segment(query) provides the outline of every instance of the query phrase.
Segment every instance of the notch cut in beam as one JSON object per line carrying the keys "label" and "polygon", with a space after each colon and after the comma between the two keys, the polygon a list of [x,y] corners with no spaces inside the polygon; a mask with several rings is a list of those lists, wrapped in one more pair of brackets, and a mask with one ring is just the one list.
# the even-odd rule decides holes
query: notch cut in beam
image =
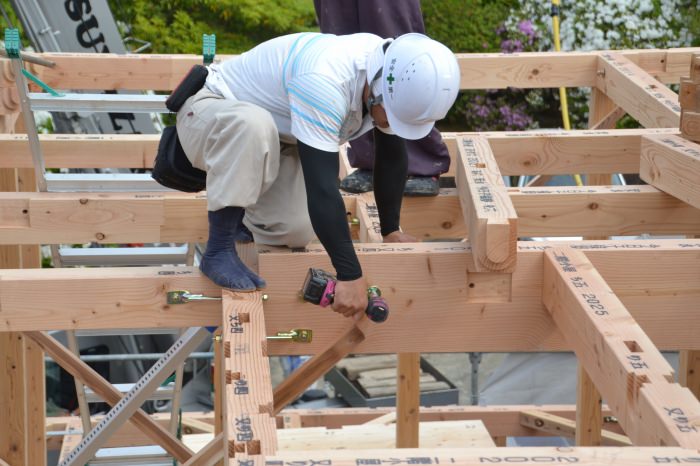
{"label": "notch cut in beam", "polygon": [[480,137],[465,137],[458,140],[459,157],[457,169],[457,186],[464,219],[468,227],[475,272],[513,272],[517,263],[516,243],[517,239],[517,216],[487,139]]}
{"label": "notch cut in beam", "polygon": [[567,247],[555,247],[545,251],[543,275],[543,302],[557,325],[573,348],[579,360],[635,445],[676,445],[697,449],[700,445],[700,404],[690,391],[673,382],[673,370],[623,304],[612,291],[583,252]]}
{"label": "notch cut in beam", "polygon": [[686,140],[677,136],[655,136],[642,138],[642,155],[640,165],[640,177],[646,182],[696,208],[700,208],[700,145]]}
{"label": "notch cut in beam", "polygon": [[600,55],[598,64],[599,72],[596,87],[602,91],[620,107],[646,127],[651,128],[665,127],[678,128],[680,121],[680,113],[681,109],[678,103],[678,95],[665,86],[627,58],[617,53],[605,52]]}

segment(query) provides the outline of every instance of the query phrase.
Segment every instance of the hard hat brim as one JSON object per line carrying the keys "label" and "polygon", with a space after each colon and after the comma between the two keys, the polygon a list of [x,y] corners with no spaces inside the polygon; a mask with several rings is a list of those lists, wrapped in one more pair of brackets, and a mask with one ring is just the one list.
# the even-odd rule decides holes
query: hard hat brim
{"label": "hard hat brim", "polygon": [[405,123],[396,117],[386,105],[384,107],[391,130],[397,135],[405,139],[412,140],[416,140],[421,139],[428,135],[436,122],[429,122],[417,125],[413,125]]}

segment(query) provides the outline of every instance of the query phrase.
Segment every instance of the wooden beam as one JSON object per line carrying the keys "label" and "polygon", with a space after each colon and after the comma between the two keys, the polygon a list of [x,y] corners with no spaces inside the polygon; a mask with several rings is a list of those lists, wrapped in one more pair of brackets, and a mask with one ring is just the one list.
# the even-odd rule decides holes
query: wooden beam
{"label": "wooden beam", "polygon": [[[603,173],[636,172],[638,168],[641,136],[652,134],[680,134],[679,128],[646,129],[545,131],[539,130],[516,132],[457,133],[446,132],[442,134],[453,161],[457,158],[456,138],[460,136],[481,136],[487,138],[503,175],[521,175],[587,173]],[[47,168],[130,168],[147,169],[152,168],[160,135],[63,135],[41,134],[40,138]],[[0,168],[33,168],[26,134],[0,134],[0,145],[4,154],[0,159]],[[454,176],[454,162],[447,176]]]}
{"label": "wooden beam", "polygon": [[[541,295],[542,251],[558,243],[528,241],[519,243],[518,269],[512,275],[512,303],[484,303],[464,302],[482,286],[489,287],[489,282],[475,282],[464,266],[471,260],[468,243],[356,244],[356,249],[365,274],[370,282],[378,285],[390,306],[397,311],[380,328],[380,337],[366,340],[353,351],[360,353],[506,351],[552,351],[570,349],[543,308]],[[193,267],[160,267],[17,270],[0,271],[0,332],[45,329],[182,327],[221,324],[220,302],[206,301],[175,305],[166,305],[166,291],[183,289],[209,296],[220,296],[221,290]],[[696,319],[697,299],[700,294],[700,264],[697,260],[698,239],[575,242],[567,243],[585,252],[657,345],[662,350],[699,349],[700,320]],[[314,245],[306,252],[260,251],[260,274],[267,279],[270,298],[264,306],[268,335],[282,329],[313,328],[315,340],[308,345],[280,342],[268,346],[269,355],[316,354],[344,331],[347,321],[343,317],[298,300],[298,289],[309,267],[330,268],[328,256],[320,247]],[[493,281],[498,282],[503,274],[494,274]],[[429,306],[431,313],[421,312]]]}
{"label": "wooden beam", "polygon": [[[56,63],[56,67],[50,68],[30,64],[29,69],[52,87],[66,89],[133,89],[172,90],[193,64],[201,63],[203,57],[192,55],[162,55],[134,54],[128,55],[65,53],[57,54],[45,53],[40,55]],[[595,61],[600,52],[528,52],[516,54],[457,54],[462,76],[461,89],[483,89],[513,87],[526,88],[589,87],[594,84],[596,69]],[[665,82],[678,82],[681,76],[687,75],[691,56],[699,48],[684,48],[663,50],[629,50],[616,52],[628,58]],[[0,88],[10,88],[14,86],[14,79],[11,73],[0,74]],[[219,55],[217,59],[226,60],[231,55]],[[0,67],[7,63],[8,59],[0,59]],[[79,68],[82,73],[73,73]]]}
{"label": "wooden beam", "polygon": [[[113,386],[107,382],[96,372],[52,337],[42,332],[36,331],[32,331],[24,333],[52,357],[62,367],[72,375],[88,386],[112,407],[121,400],[121,393]],[[143,410],[139,409],[130,420],[141,429],[144,434],[163,448],[179,461],[185,462],[192,456],[192,452],[163,427],[153,422]]]}
{"label": "wooden beam", "polygon": [[694,425],[700,417],[700,402],[687,390],[673,383],[673,370],[601,276],[583,252],[567,247],[556,247],[545,251],[543,277],[543,301],[558,327],[573,347],[577,356],[621,423],[631,440],[637,445],[677,445],[694,449],[700,446],[700,430]]}
{"label": "wooden beam", "polygon": [[420,353],[402,353],[398,355],[397,380],[396,431],[396,448],[419,448],[420,393],[420,383],[419,379],[420,367]]}
{"label": "wooden beam", "polygon": [[371,450],[324,450],[289,452],[280,452],[278,455],[266,458],[267,463],[280,464],[293,463],[305,460],[309,464],[317,464],[332,458],[332,466],[355,466],[369,459],[380,464],[403,463],[411,461],[411,458],[429,458],[432,464],[446,464],[461,466],[496,463],[516,463],[533,465],[542,463],[567,464],[573,463],[584,464],[628,465],[642,466],[663,463],[692,463],[700,460],[697,450],[672,447],[659,448],[617,447],[579,447],[573,448],[551,447],[494,447],[488,448],[446,449],[412,449],[402,450],[400,456],[395,449]]}
{"label": "wooden beam", "polygon": [[[95,242],[108,244],[114,242],[182,242],[203,241],[207,236],[206,199],[202,194],[169,193],[0,193],[0,244],[44,244],[56,242],[68,243]],[[518,234],[525,237],[548,236],[668,234],[700,235],[700,222],[695,209],[670,195],[648,186],[615,186],[611,187],[565,187],[509,188],[507,192],[518,216]],[[439,196],[427,198],[405,198],[402,209],[402,229],[418,237],[427,239],[464,238],[468,233],[455,189],[443,189]],[[381,241],[373,201],[364,200],[366,210],[362,222],[371,224],[372,241]],[[348,196],[346,201],[355,203],[356,196]]]}
{"label": "wooden beam", "polygon": [[[576,414],[576,405],[499,405],[487,406],[453,405],[446,406],[422,407],[420,414],[421,422],[456,421],[481,420],[493,436],[543,436],[551,434],[522,425],[520,418],[520,412],[535,409],[573,422]],[[312,409],[296,408],[282,411],[277,417],[278,429],[288,428],[285,424],[292,424],[289,428],[307,428],[322,427],[330,429],[339,429],[345,426],[360,425],[375,421],[385,423],[395,419],[395,409],[391,406],[377,408],[336,408]],[[125,445],[135,446],[152,444],[135,426],[127,422],[122,431],[115,433],[108,446]],[[70,422],[76,417],[47,417],[47,431],[63,431]],[[607,406],[603,406],[604,428],[608,432],[620,434],[622,431]],[[188,412],[183,414],[184,419],[194,419],[202,422],[213,423],[214,412]],[[150,416],[157,423],[166,426],[170,417],[157,413]],[[60,447],[61,436],[51,435],[50,439]],[[93,416],[93,426],[101,421],[103,416]],[[294,418],[290,422],[284,418]],[[82,429],[78,422],[78,430]]]}
{"label": "wooden beam", "polygon": [[681,116],[680,125],[680,129],[683,137],[691,141],[700,142],[700,111],[683,110]]}
{"label": "wooden beam", "polygon": [[262,293],[258,291],[247,293],[223,290],[223,328],[225,368],[224,425],[223,446],[227,445],[224,464],[228,464],[235,454],[236,462],[247,460],[259,462],[261,455],[273,455],[277,449],[276,425],[273,415],[273,397],[264,320]]}
{"label": "wooden beam", "polygon": [[585,368],[580,364],[578,364],[577,391],[577,411],[575,427],[575,440],[577,446],[598,446],[602,445],[602,401],[601,396],[587,372]]}
{"label": "wooden beam", "polygon": [[700,83],[695,82],[689,78],[682,78],[681,80],[679,92],[679,102],[682,110],[687,111],[700,112]]}
{"label": "wooden beam", "polygon": [[700,145],[694,143],[677,136],[670,136],[658,137],[654,136],[642,138],[642,156],[640,164],[640,176],[644,181],[673,196],[695,207],[700,209]]}
{"label": "wooden beam", "polygon": [[486,139],[478,137],[469,138],[465,137],[458,142],[460,157],[457,168],[457,186],[464,219],[467,224],[474,263],[474,271],[479,272],[511,272],[515,269],[517,262],[516,244],[517,240],[517,215],[509,197],[497,164]]}
{"label": "wooden beam", "polygon": [[[578,427],[576,421],[545,412],[539,409],[534,408],[525,410],[521,412],[520,420],[521,424],[535,430],[541,431],[553,436],[558,436],[567,437],[572,439],[578,436]],[[632,444],[626,436],[616,433],[607,431],[601,431],[601,442],[598,446],[602,445],[611,446],[632,446]],[[586,445],[576,445],[580,447]]]}
{"label": "wooden beam", "polygon": [[655,79],[634,63],[620,54],[607,52],[601,54],[598,62],[599,74],[596,87],[603,92],[619,106],[646,127],[678,127],[680,120],[680,108],[677,95],[662,83]]}

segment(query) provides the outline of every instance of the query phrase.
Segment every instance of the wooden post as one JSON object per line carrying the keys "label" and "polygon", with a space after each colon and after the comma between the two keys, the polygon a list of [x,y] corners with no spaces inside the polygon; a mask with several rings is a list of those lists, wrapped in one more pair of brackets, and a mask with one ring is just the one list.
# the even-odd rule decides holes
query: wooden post
{"label": "wooden post", "polygon": [[223,344],[225,380],[223,401],[224,409],[224,426],[221,445],[223,452],[224,465],[245,463],[251,465],[264,465],[264,455],[272,455],[277,451],[276,421],[272,414],[273,406],[273,396],[268,356],[265,323],[263,311],[262,296],[260,292],[243,293],[223,290]]}
{"label": "wooden post", "polygon": [[577,446],[600,446],[602,441],[602,429],[603,425],[602,412],[602,401],[601,396],[590,377],[583,366],[579,363],[578,368],[577,397],[576,428],[576,436],[575,438]]}
{"label": "wooden post", "polygon": [[[594,87],[591,91],[591,95],[589,99],[589,112],[588,127],[598,129],[609,129],[614,128],[618,118],[610,117],[618,115],[617,111],[619,108],[604,92]],[[588,174],[586,177],[586,185],[610,185],[612,181],[610,174]]]}
{"label": "wooden post", "polygon": [[679,372],[679,383],[687,388],[700,400],[700,351],[682,350],[684,351],[680,351]]}
{"label": "wooden post", "polygon": [[397,386],[396,448],[419,448],[419,442],[420,394],[420,353],[400,353],[398,357]]}

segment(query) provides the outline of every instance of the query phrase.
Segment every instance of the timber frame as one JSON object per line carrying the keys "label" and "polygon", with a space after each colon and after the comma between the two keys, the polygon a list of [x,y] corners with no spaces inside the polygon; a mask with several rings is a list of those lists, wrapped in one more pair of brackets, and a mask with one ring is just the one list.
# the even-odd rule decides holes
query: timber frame
{"label": "timber frame", "polygon": [[[187,414],[184,421],[190,433],[210,436],[197,454],[167,432],[162,418],[139,412],[110,441],[118,446],[157,442],[183,464],[296,465],[541,463],[640,464],[700,462],[700,321],[697,317],[700,292],[700,224],[700,54],[700,48],[567,53],[459,54],[463,89],[591,87],[589,130],[445,134],[457,185],[434,198],[404,198],[402,229],[430,242],[382,245],[372,195],[344,196],[349,216],[359,219],[353,231],[365,275],[380,287],[393,312],[387,323],[354,322],[299,302],[296,293],[308,267],[331,267],[322,247],[313,244],[303,251],[263,247],[247,249],[246,257],[268,281],[267,302],[260,293],[223,292],[191,267],[60,269],[39,269],[38,245],[71,242],[199,242],[207,238],[205,193],[33,193],[33,170],[26,135],[14,133],[19,107],[8,60],[0,60],[0,261],[0,410],[6,417],[0,428],[0,465],[46,465],[45,448],[61,449],[63,458],[80,439],[73,418],[44,419],[43,351],[113,404],[119,401],[107,383],[43,332],[51,330],[78,329],[221,326],[223,337],[215,345],[218,377],[215,415]],[[416,401],[418,352],[464,352],[575,351],[579,361],[578,405],[419,408]],[[330,428],[384,421],[392,409],[291,410],[283,408],[336,362],[349,353],[399,353],[396,446],[410,450],[281,450],[277,434],[292,428],[321,427]],[[201,57],[178,55],[43,54],[57,64],[52,69],[29,65],[30,70],[53,88],[95,90],[171,90]],[[152,168],[158,135],[43,135],[41,139],[47,168]],[[418,422],[482,420],[497,447],[435,449],[418,447]],[[507,188],[502,175],[548,176],[573,173],[586,174],[589,186]],[[273,391],[269,375],[269,355],[313,354],[309,361]],[[577,438],[575,448],[505,448],[506,436],[563,435]],[[315,338],[309,345],[266,340],[266,336],[294,328],[312,328]],[[165,293],[179,288],[224,299],[167,306]],[[639,173],[647,185],[611,186],[613,173]],[[659,350],[681,351],[680,385]],[[610,129],[626,113],[645,126],[631,131]],[[668,239],[606,239],[644,234],[673,236]],[[62,440],[45,436],[46,428],[67,431]],[[680,84],[680,97],[665,85]],[[576,241],[553,238],[584,237]]]}

